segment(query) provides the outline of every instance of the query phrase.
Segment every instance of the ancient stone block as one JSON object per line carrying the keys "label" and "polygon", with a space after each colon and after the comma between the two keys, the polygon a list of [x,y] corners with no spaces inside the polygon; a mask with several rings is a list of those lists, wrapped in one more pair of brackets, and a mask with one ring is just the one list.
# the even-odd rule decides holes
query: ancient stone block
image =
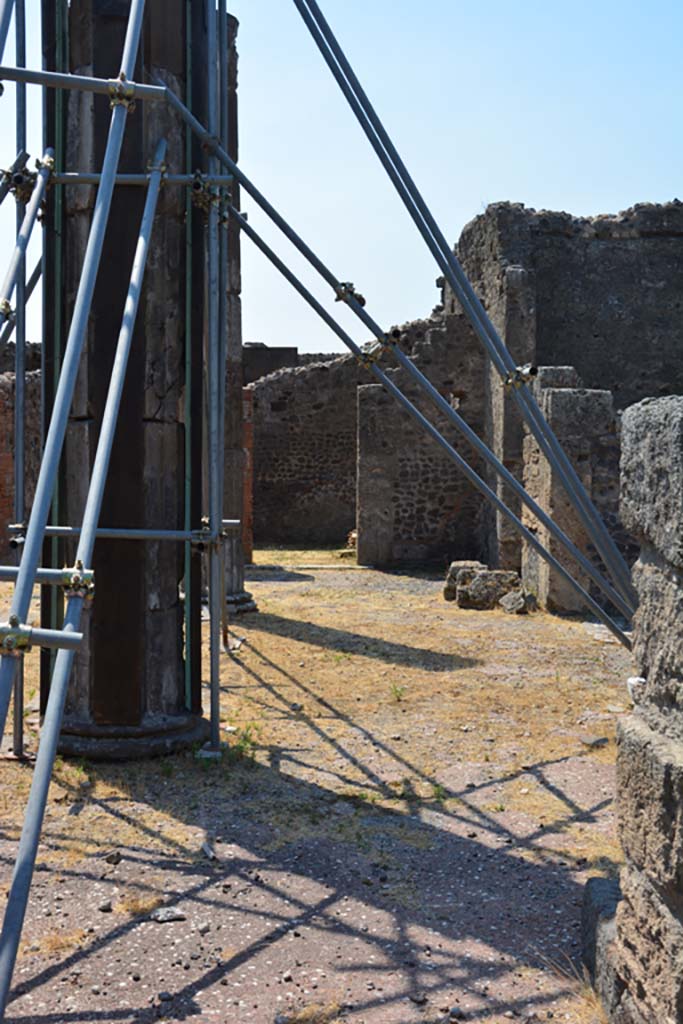
{"label": "ancient stone block", "polygon": [[665,561],[649,546],[642,550],[633,572],[633,580],[639,599],[639,606],[635,616],[634,653],[639,674],[647,680],[641,706],[646,717],[653,721],[657,716],[657,728],[675,738],[683,739],[683,626],[683,574]]}
{"label": "ancient stone block", "polygon": [[513,590],[519,589],[520,585],[519,573],[507,570],[488,570],[466,569],[459,572],[457,586],[457,605],[462,608],[486,610],[495,608],[503,596]]}
{"label": "ancient stone block", "polygon": [[502,610],[510,614],[524,615],[536,610],[538,606],[535,597],[520,588],[509,592],[500,599],[499,604]]}
{"label": "ancient stone block", "polygon": [[447,573],[444,588],[443,595],[445,600],[450,601],[456,600],[457,594],[457,584],[459,573],[463,570],[486,570],[487,567],[482,563],[474,560],[461,560],[452,562]]}
{"label": "ancient stone block", "polygon": [[637,714],[619,721],[618,737],[619,751],[617,766],[617,803],[620,839],[626,856],[633,865],[646,873],[655,884],[683,892],[683,748],[681,744],[655,731]]}
{"label": "ancient stone block", "polygon": [[642,541],[646,541],[656,547],[666,560],[679,568],[683,568],[683,533],[681,526],[683,519],[683,396],[671,396],[657,399],[646,399],[624,411],[622,422],[622,450],[621,471],[622,479],[621,516],[628,529]]}
{"label": "ancient stone block", "polygon": [[626,1024],[645,1022],[651,1024],[679,1024],[683,1017],[683,926],[680,909],[669,905],[643,873],[629,866],[621,872],[621,888],[623,896],[617,910],[617,928],[618,940],[613,947],[615,968],[627,991],[627,998],[622,997],[622,1007],[612,1016],[615,1022]]}

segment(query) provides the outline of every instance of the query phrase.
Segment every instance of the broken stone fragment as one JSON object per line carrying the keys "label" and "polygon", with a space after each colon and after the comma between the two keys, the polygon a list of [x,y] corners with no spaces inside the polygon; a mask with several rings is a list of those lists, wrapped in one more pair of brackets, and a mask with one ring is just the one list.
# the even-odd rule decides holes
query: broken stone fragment
{"label": "broken stone fragment", "polygon": [[445,581],[443,595],[445,600],[450,601],[456,600],[457,594],[457,581],[458,575],[461,570],[486,570],[487,568],[483,563],[473,560],[452,561],[448,570]]}
{"label": "broken stone fragment", "polygon": [[511,591],[500,599],[499,606],[508,613],[522,615],[537,610],[537,603],[533,595],[526,593],[523,589]]}
{"label": "broken stone fragment", "polygon": [[456,600],[459,607],[470,609],[489,610],[495,608],[504,596],[512,591],[521,590],[521,582],[518,572],[502,570],[461,569],[458,573],[456,586],[457,590]]}
{"label": "broken stone fragment", "polygon": [[186,915],[181,911],[173,907],[161,907],[152,911],[150,915],[150,919],[159,923],[167,923],[186,920]]}

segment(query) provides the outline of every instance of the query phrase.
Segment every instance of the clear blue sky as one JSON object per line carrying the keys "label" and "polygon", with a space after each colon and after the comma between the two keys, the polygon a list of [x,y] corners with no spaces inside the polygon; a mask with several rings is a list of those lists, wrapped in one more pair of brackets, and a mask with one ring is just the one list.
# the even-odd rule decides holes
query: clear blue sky
{"label": "clear blue sky", "polygon": [[[639,201],[666,201],[683,194],[683,139],[681,131],[683,4],[678,0],[592,0],[535,0],[471,2],[464,0],[319,0],[368,93],[449,239],[455,242],[463,225],[492,202],[506,199],[581,214],[617,211]],[[427,314],[438,299],[434,283],[438,272],[331,77],[291,0],[233,0],[231,10],[239,18],[241,166],[342,280],[352,280],[368,299],[368,309],[385,325]],[[297,346],[304,351],[329,351],[342,346],[244,239],[244,340]],[[287,257],[291,249],[245,196],[251,222]],[[13,112],[10,87],[3,101],[3,165],[12,160]],[[329,303],[360,341],[367,337],[339,304]],[[304,269],[302,275],[326,301],[330,292]],[[36,23],[38,0],[27,0],[30,21]],[[30,63],[40,61],[34,45]],[[295,254],[291,266],[303,268]]]}

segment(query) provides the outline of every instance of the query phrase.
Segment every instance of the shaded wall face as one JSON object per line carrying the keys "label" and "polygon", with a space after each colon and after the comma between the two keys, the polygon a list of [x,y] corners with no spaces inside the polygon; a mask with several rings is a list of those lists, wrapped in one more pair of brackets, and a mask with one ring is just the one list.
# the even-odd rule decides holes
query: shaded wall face
{"label": "shaded wall face", "polygon": [[[382,566],[430,562],[442,562],[479,555],[479,524],[481,497],[433,439],[377,384],[358,389],[357,551],[359,564]],[[472,332],[462,316],[449,316],[412,345],[412,360],[477,433],[483,433],[483,359]],[[479,461],[455,429],[406,378],[404,370],[389,371],[393,380],[437,427],[445,438],[481,473]]]}
{"label": "shaded wall face", "polygon": [[355,523],[356,421],[356,387],[366,374],[351,357],[343,357],[330,363],[281,371],[259,381],[254,388],[254,536],[257,543],[320,544],[342,544]]}
{"label": "shaded wall face", "polygon": [[573,363],[588,386],[612,390],[617,408],[622,408],[647,396],[674,393],[683,389],[683,244],[680,237],[592,238],[562,238],[539,235],[535,253],[537,328],[537,361],[547,365]]}

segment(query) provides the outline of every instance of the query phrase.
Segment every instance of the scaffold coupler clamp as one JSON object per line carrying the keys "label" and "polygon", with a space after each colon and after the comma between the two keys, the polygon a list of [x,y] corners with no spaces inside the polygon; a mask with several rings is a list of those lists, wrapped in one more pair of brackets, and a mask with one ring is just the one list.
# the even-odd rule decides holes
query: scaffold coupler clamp
{"label": "scaffold coupler clamp", "polygon": [[370,369],[379,359],[383,353],[390,351],[391,345],[387,339],[379,339],[375,341],[367,343],[361,347],[360,352],[356,357],[357,362],[366,369]]}
{"label": "scaffold coupler clamp", "polygon": [[362,308],[366,305],[366,301],[363,295],[357,292],[352,282],[340,282],[336,290],[336,297],[335,301],[349,302],[353,298]]}
{"label": "scaffold coupler clamp", "polygon": [[508,389],[514,388],[516,389],[530,383],[538,374],[538,367],[530,363],[516,367],[507,374],[503,381],[503,386]]}
{"label": "scaffold coupler clamp", "polygon": [[[37,179],[37,173],[24,168],[9,175],[9,190],[14,196],[17,203],[27,204],[31,198]],[[36,167],[40,168],[40,161],[36,160]]]}
{"label": "scaffold coupler clamp", "polygon": [[15,319],[15,314],[10,302],[7,298],[0,299],[0,315],[6,318],[5,320],[13,323]]}
{"label": "scaffold coupler clamp", "polygon": [[150,175],[156,172],[160,173],[162,177],[162,182],[167,173],[168,169],[166,162],[163,160],[159,163],[155,163],[149,162],[147,165],[147,170]]}
{"label": "scaffold coupler clamp", "polygon": [[128,82],[123,70],[117,78],[109,81],[109,88],[110,106],[112,109],[119,105],[124,106],[129,114],[135,110],[135,93],[134,84]]}
{"label": "scaffold coupler clamp", "polygon": [[211,206],[216,205],[220,202],[220,198],[216,190],[212,189],[203,173],[198,170],[195,172],[191,186],[191,199],[193,204],[203,212],[205,219],[207,219]]}
{"label": "scaffold coupler clamp", "polygon": [[66,597],[79,597],[85,600],[93,600],[95,593],[95,579],[93,570],[84,568],[82,561],[78,560],[73,567],[64,567],[61,585]]}
{"label": "scaffold coupler clamp", "polygon": [[17,615],[10,615],[8,622],[0,624],[0,652],[4,655],[19,657],[31,649],[32,630],[30,626],[22,625]]}

